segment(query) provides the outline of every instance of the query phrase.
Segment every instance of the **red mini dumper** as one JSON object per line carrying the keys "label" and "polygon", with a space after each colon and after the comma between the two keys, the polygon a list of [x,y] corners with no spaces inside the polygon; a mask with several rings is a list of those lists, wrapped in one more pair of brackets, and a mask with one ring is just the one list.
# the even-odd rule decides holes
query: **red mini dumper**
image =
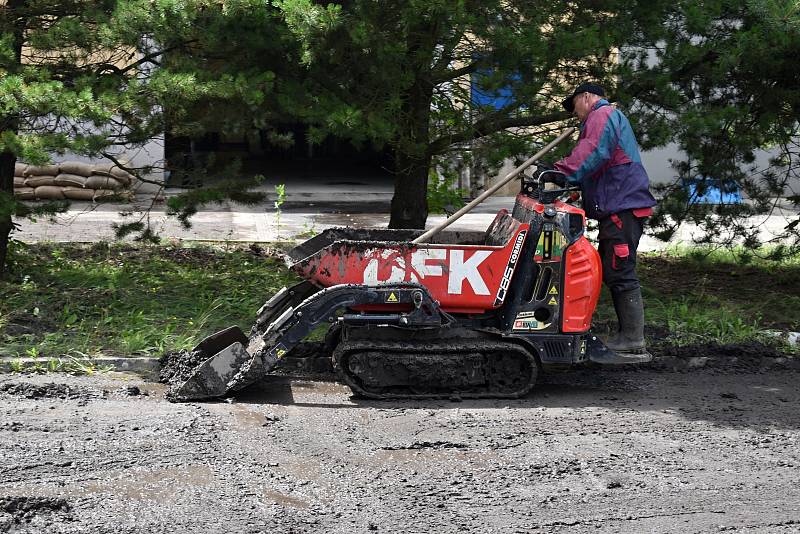
{"label": "red mini dumper", "polygon": [[249,337],[235,327],[210,336],[194,350],[209,358],[172,395],[179,400],[196,400],[225,396],[260,379],[321,324],[330,324],[326,344],[337,372],[356,394],[373,398],[461,397],[521,397],[531,390],[541,369],[579,365],[592,361],[602,364],[640,363],[651,360],[650,354],[620,356],[608,350],[589,330],[599,295],[602,277],[599,255],[585,237],[585,212],[566,202],[573,188],[546,189],[544,175],[537,181],[524,181],[512,212],[502,209],[485,232],[440,232],[433,243],[416,243],[422,231],[332,228],[298,246],[288,254],[287,264],[305,280],[292,288],[284,288],[262,307]]}

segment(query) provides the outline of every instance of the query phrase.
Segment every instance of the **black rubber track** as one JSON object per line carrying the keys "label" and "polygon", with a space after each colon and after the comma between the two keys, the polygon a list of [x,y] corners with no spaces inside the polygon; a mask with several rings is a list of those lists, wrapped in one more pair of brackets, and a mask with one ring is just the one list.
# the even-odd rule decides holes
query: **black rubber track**
{"label": "black rubber track", "polygon": [[518,398],[527,394],[534,386],[538,373],[537,362],[531,353],[519,344],[500,340],[470,340],[462,342],[452,340],[444,343],[382,342],[358,341],[339,343],[333,355],[335,369],[356,395],[377,399],[462,398]]}

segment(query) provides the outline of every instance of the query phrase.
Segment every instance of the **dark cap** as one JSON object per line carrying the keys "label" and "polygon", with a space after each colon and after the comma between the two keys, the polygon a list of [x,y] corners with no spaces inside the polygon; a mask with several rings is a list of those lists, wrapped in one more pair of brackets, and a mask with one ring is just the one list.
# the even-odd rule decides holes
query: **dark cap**
{"label": "dark cap", "polygon": [[575,90],[572,95],[563,100],[562,104],[565,109],[571,113],[574,111],[574,103],[573,101],[574,97],[582,93],[591,93],[603,97],[605,96],[604,89],[599,85],[591,83],[581,83]]}

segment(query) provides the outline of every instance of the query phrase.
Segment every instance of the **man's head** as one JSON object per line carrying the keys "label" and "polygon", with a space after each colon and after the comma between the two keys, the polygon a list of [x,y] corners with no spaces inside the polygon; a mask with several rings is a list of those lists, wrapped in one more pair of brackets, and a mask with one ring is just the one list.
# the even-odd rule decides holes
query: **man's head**
{"label": "man's head", "polygon": [[595,103],[600,99],[605,96],[605,92],[601,86],[591,83],[582,83],[577,87],[573,93],[562,102],[563,107],[568,111],[575,114],[581,121],[585,120]]}

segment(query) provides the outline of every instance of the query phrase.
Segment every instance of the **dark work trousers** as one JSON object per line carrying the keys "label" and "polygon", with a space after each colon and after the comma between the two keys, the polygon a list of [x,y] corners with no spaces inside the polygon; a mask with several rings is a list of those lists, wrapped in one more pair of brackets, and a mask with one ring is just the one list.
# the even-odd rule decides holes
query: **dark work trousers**
{"label": "dark work trousers", "polygon": [[601,259],[603,274],[603,280],[612,292],[623,292],[639,288],[640,284],[635,270],[638,246],[643,230],[645,218],[636,217],[631,210],[624,210],[599,221],[598,248]]}

